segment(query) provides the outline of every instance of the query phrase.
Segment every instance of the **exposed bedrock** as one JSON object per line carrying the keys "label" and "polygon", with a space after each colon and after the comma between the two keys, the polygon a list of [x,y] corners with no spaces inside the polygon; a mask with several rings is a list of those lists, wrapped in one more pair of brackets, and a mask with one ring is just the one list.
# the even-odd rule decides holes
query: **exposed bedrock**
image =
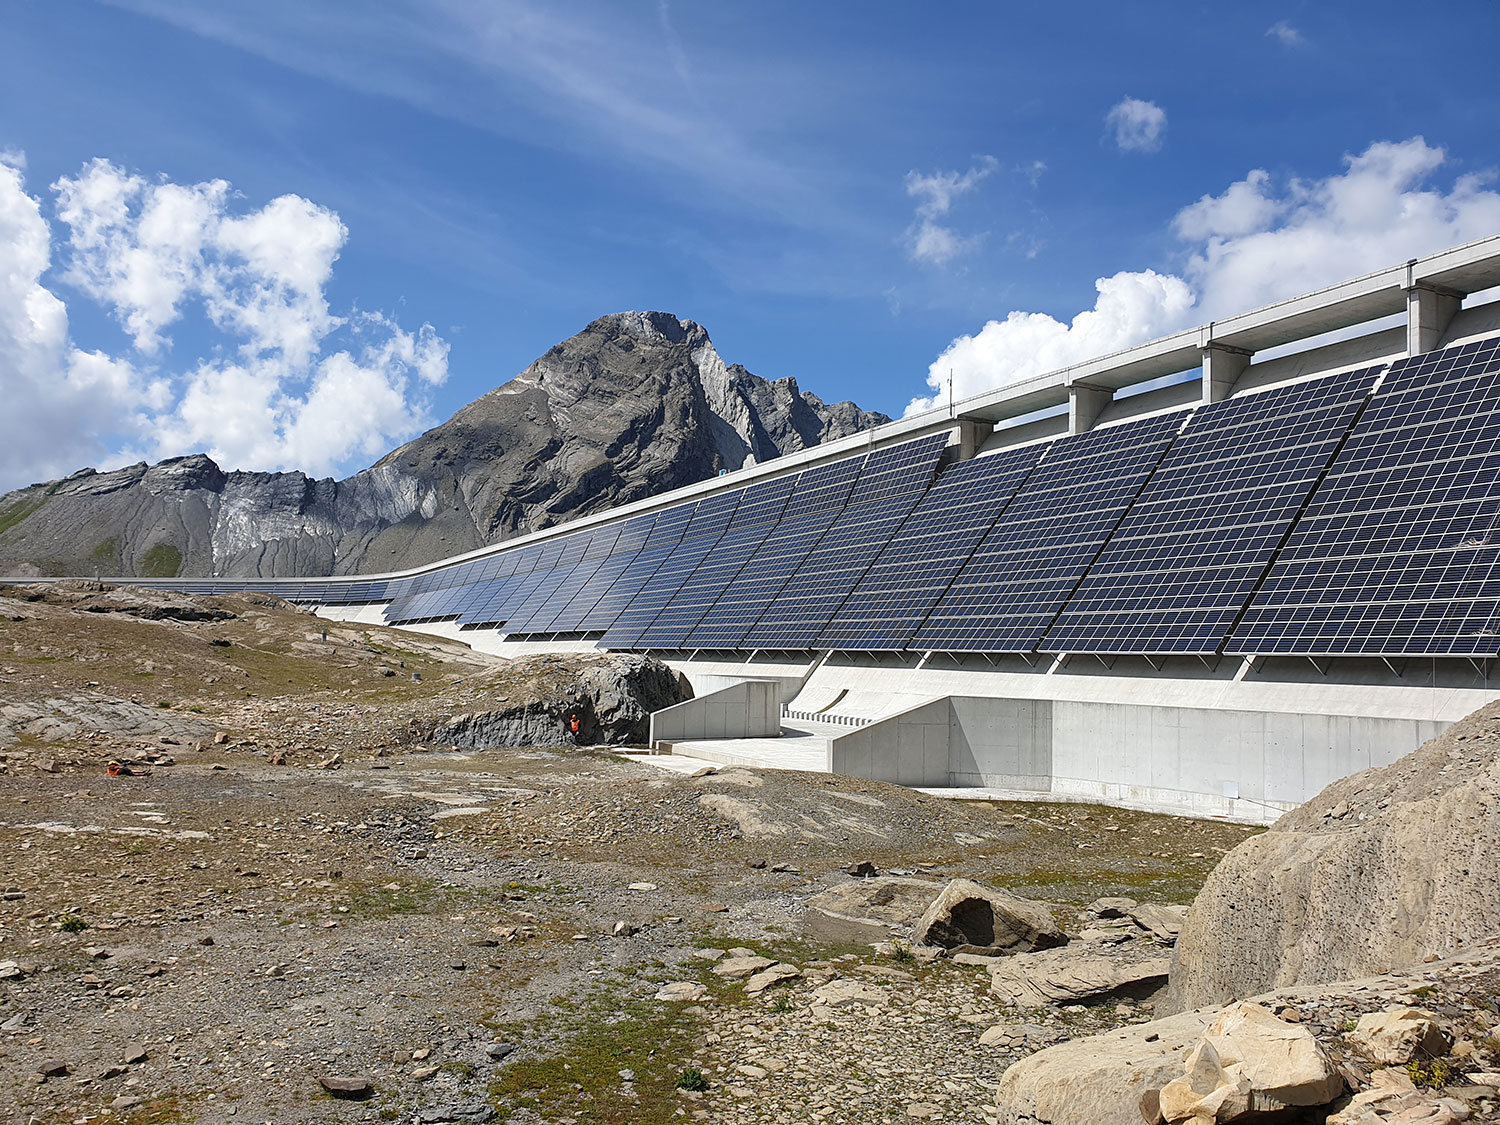
{"label": "exposed bedrock", "polygon": [[1500,706],[1493,703],[1395,763],[1345,778],[1226,855],[1197,897],[1177,944],[1165,1011],[1180,1011],[1290,986],[1351,979],[1418,963],[1430,955],[1445,955],[1500,927]]}
{"label": "exposed bedrock", "polygon": [[[493,699],[495,706],[449,717],[426,731],[412,732],[422,740],[474,749],[511,746],[622,745],[646,743],[651,712],[692,698],[686,681],[660,661],[650,657],[615,654],[531,657],[511,663],[504,671],[505,693]],[[571,728],[575,718],[579,726],[576,732]]]}

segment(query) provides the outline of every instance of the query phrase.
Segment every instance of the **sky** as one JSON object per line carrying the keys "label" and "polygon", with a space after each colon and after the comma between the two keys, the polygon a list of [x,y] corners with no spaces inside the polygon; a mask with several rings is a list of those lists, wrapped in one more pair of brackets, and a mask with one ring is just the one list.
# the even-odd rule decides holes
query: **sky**
{"label": "sky", "polygon": [[505,380],[598,316],[628,309],[661,309],[703,324],[727,362],[898,417],[953,388],[960,397],[1500,231],[1500,94],[1491,78],[1500,14],[1494,0],[1456,0],[1430,21],[1392,3],[1074,4],[612,0],[217,0],[5,0],[0,18],[0,491],[75,471],[207,451],[224,467],[347,476]]}

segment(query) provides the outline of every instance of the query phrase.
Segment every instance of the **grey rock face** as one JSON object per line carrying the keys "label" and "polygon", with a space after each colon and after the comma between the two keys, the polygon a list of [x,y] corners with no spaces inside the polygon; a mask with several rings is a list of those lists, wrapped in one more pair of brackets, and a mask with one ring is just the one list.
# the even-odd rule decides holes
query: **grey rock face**
{"label": "grey rock face", "polygon": [[913,939],[916,944],[941,946],[956,951],[981,952],[993,950],[1004,952],[1031,952],[1064,944],[1068,938],[1045,905],[1006,894],[965,879],[956,879],[949,883],[929,906],[915,925]]}
{"label": "grey rock face", "polygon": [[788,378],[770,382],[722,360],[702,326],[667,314],[631,312],[605,316],[546,353],[517,377],[465,407],[447,421],[344,481],[315,480],[302,473],[226,472],[204,455],[98,473],[88,468],[63,480],[30,486],[0,497],[0,574],[286,576],[383,572],[418,565],[625,504],[890,421],[847,402],[828,406]]}
{"label": "grey rock face", "polygon": [[1169,1011],[1221,1003],[1278,987],[1326,982],[1376,974],[1450,952],[1500,928],[1500,754],[1500,706],[1490,705],[1391,765],[1344,778],[1226,855],[1194,902],[1178,940],[1167,1001]]}
{"label": "grey rock face", "polygon": [[[509,746],[552,746],[644,743],[649,736],[649,713],[688,699],[692,694],[674,671],[652,657],[602,654],[563,658],[539,656],[511,664],[508,676],[528,687],[499,706],[451,717],[426,732],[416,732],[426,741],[475,749]],[[576,734],[571,730],[571,720],[576,717],[580,726]]]}

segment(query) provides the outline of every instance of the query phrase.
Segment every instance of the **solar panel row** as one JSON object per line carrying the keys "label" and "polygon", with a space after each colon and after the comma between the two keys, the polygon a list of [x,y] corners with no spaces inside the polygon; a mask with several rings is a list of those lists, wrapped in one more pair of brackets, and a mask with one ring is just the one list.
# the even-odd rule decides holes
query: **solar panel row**
{"label": "solar panel row", "polygon": [[1465,656],[1500,655],[1500,341],[1484,341],[1399,362],[1236,396],[1227,401],[996,453],[941,469],[946,433],[884,448],[644,515],[402,578],[358,581],[191,580],[174,585],[203,594],[254,588],[325,604],[387,603],[388,622],[451,620],[519,635],[602,634],[606,646],[663,649],[823,649],[1078,653]]}

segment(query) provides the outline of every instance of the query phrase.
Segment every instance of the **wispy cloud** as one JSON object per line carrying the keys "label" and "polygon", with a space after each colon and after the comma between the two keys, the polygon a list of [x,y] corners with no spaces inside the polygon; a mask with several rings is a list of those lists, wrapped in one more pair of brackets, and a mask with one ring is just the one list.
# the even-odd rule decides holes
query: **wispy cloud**
{"label": "wispy cloud", "polygon": [[1111,132],[1116,146],[1123,152],[1151,153],[1160,150],[1167,125],[1167,116],[1164,110],[1153,102],[1127,96],[1110,109],[1105,118],[1106,125]]}
{"label": "wispy cloud", "polygon": [[792,224],[847,229],[857,223],[828,188],[838,169],[762,142],[840,90],[838,64],[783,58],[733,57],[733,46],[716,45],[716,66],[692,68],[693,44],[685,42],[668,3],[657,3],[655,20],[639,20],[624,6],[595,4],[566,9],[537,0],[395,0],[378,6],[320,7],[287,0],[265,0],[251,8],[200,4],[187,0],[111,0],[114,4],[359,92],[375,94],[501,137],[631,169],[660,189],[702,208],[747,208]]}
{"label": "wispy cloud", "polygon": [[1279,20],[1266,30],[1265,35],[1276,40],[1285,47],[1294,48],[1303,46],[1306,42],[1305,38],[1301,32],[1286,20]]}
{"label": "wispy cloud", "polygon": [[915,221],[906,234],[908,253],[913,260],[927,265],[942,266],[976,247],[982,236],[962,236],[951,227],[940,222],[951,210],[954,200],[970,192],[997,169],[999,163],[992,155],[978,157],[977,163],[965,172],[951,171],[923,174],[914,170],[908,173],[904,181],[907,195],[918,200]]}

